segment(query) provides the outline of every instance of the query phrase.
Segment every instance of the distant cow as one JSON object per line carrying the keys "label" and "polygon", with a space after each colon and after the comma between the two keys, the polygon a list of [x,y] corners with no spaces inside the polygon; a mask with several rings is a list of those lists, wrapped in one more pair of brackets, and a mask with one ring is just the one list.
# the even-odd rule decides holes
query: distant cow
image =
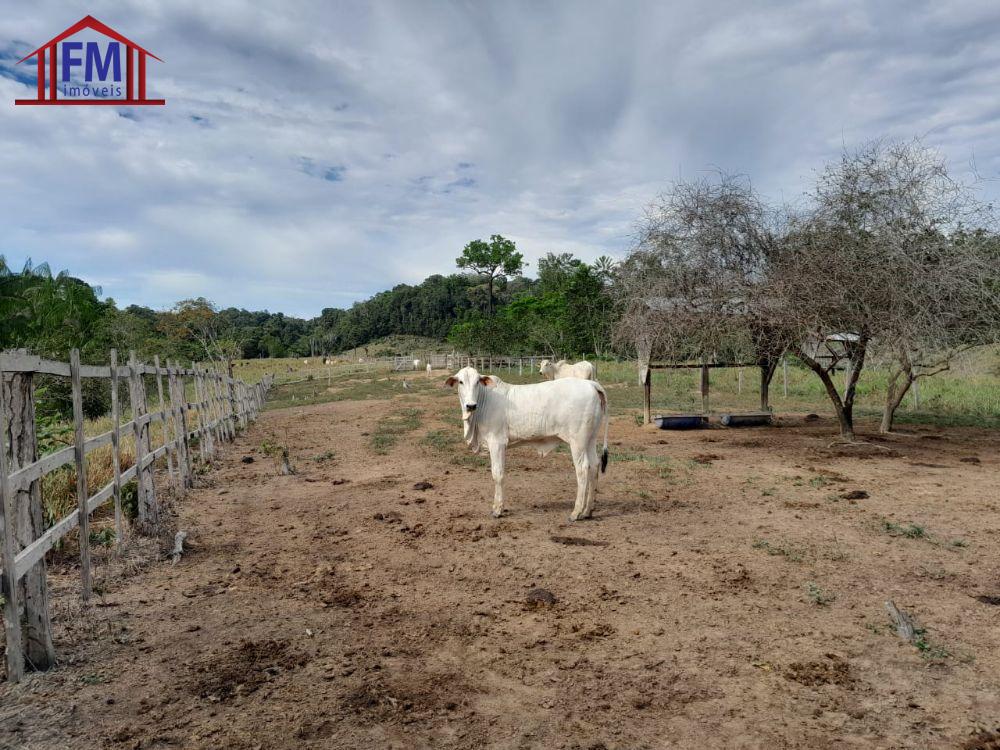
{"label": "distant cow", "polygon": [[426,374],[431,375],[433,369],[431,363],[428,362],[426,365]]}
{"label": "distant cow", "polygon": [[413,369],[416,370],[420,369],[422,363],[420,359],[414,359],[413,362]]}
{"label": "distant cow", "polygon": [[[547,455],[562,442],[569,444],[577,478],[577,496],[570,520],[589,518],[593,511],[598,475],[606,470],[608,455],[608,411],[606,394],[602,386],[594,381],[571,378],[526,385],[511,385],[494,376],[481,376],[474,367],[465,367],[444,382],[449,386],[457,385],[462,414],[464,435],[467,445],[477,452],[485,445],[489,451],[495,487],[495,496],[492,509],[494,518],[502,515],[505,498],[504,484],[506,448],[522,444],[533,445],[542,456]],[[602,423],[604,430],[603,453],[598,458],[597,443]]]}
{"label": "distant cow", "polygon": [[580,361],[572,365],[564,359],[554,363],[546,359],[540,363],[539,371],[547,380],[553,380],[567,378],[575,378],[596,381],[596,369],[593,364],[586,361]]}

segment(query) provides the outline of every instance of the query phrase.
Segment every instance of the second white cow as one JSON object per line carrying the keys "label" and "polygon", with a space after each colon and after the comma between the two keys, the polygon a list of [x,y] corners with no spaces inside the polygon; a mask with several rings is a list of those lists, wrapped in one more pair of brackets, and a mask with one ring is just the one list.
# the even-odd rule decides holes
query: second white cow
{"label": "second white cow", "polygon": [[572,364],[563,359],[554,363],[546,359],[540,363],[539,371],[547,380],[553,380],[567,378],[575,378],[596,381],[596,369],[592,363],[582,360]]}
{"label": "second white cow", "polygon": [[[492,510],[494,518],[502,515],[505,498],[505,460],[507,448],[524,444],[534,446],[544,457],[562,442],[568,443],[576,470],[577,494],[570,521],[589,518],[593,511],[599,472],[606,471],[608,456],[608,411],[606,394],[602,386],[595,381],[572,378],[527,385],[510,385],[491,375],[481,376],[475,368],[465,367],[446,380],[447,386],[457,386],[462,413],[464,435],[467,445],[477,452],[484,446],[489,450],[495,494]],[[604,433],[603,452],[598,456],[597,445],[602,424]]]}

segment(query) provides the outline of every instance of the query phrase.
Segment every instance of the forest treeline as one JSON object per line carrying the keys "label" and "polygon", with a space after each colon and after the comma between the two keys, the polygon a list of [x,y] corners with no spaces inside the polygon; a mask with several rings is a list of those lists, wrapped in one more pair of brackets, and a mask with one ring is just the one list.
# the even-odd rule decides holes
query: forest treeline
{"label": "forest treeline", "polygon": [[606,290],[610,262],[606,259],[593,267],[566,253],[548,255],[539,262],[537,278],[524,278],[519,267],[516,274],[493,276],[492,286],[476,271],[431,276],[417,285],[401,284],[345,309],[326,308],[314,319],[298,318],[275,312],[218,307],[205,298],[184,299],[165,311],[137,305],[120,306],[111,298],[102,298],[102,290],[74,277],[70,271],[53,272],[46,263],[13,269],[0,256],[0,348],[25,348],[40,355],[64,358],[70,348],[79,348],[84,362],[105,362],[111,347],[123,352],[133,350],[148,360],[155,354],[184,361],[214,359],[333,355],[393,334],[415,335],[451,341],[456,348],[479,352],[514,352],[582,354],[600,351],[606,338],[612,304]]}

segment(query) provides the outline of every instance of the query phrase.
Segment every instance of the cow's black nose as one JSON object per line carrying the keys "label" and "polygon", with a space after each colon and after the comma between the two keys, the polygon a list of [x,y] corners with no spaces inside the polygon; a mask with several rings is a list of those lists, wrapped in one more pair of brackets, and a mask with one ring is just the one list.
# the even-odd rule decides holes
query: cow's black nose
{"label": "cow's black nose", "polygon": [[466,407],[467,411],[475,411],[478,405],[474,404],[467,404]]}

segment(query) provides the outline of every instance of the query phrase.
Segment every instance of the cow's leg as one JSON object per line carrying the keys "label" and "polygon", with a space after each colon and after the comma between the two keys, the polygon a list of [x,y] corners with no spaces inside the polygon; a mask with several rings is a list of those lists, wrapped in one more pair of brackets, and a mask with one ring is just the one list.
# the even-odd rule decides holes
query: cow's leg
{"label": "cow's leg", "polygon": [[570,447],[575,467],[578,486],[575,506],[569,517],[570,521],[575,521],[586,517],[587,498],[589,486],[590,464],[586,447],[580,444],[572,443]]}
{"label": "cow's leg", "polygon": [[495,485],[495,495],[492,510],[492,514],[494,518],[498,518],[502,515],[505,498],[504,484],[505,474],[505,460],[506,444],[502,442],[491,442],[489,445],[491,464],[491,470]]}
{"label": "cow's leg", "polygon": [[600,469],[600,465],[597,448],[596,444],[591,444],[588,449],[587,453],[588,465],[588,477],[586,503],[583,514],[580,518],[590,518],[593,512],[599,473]]}

